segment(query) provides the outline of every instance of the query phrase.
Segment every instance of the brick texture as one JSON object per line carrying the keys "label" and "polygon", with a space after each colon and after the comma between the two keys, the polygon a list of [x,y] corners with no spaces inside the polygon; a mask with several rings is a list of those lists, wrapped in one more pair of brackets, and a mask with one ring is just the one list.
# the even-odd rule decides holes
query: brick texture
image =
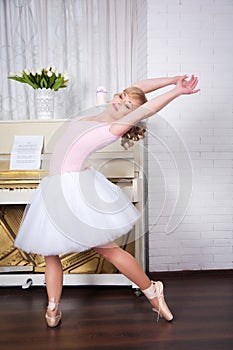
{"label": "brick texture", "polygon": [[149,271],[158,271],[225,269],[232,269],[233,217],[233,169],[233,60],[233,2],[229,0],[147,0],[147,77],[153,77],[188,74],[194,73],[199,76],[201,93],[191,96],[182,96],[148,121],[148,178],[149,184],[148,195],[149,217]]}

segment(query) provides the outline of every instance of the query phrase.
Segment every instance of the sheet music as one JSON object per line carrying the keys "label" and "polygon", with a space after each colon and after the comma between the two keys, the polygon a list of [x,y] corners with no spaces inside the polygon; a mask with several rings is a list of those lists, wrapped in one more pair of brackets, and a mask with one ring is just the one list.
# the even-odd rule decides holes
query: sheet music
{"label": "sheet music", "polygon": [[39,135],[35,135],[27,136],[20,135],[14,137],[14,141],[13,146],[11,151],[10,166],[10,170],[39,170],[41,165],[41,155],[43,144],[43,136]]}

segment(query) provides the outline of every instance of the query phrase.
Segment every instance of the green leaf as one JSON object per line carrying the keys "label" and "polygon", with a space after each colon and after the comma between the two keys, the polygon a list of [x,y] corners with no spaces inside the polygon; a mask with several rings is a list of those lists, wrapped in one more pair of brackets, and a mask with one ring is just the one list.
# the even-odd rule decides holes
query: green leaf
{"label": "green leaf", "polygon": [[53,74],[50,78],[49,76],[48,88],[52,88],[56,80],[56,75],[54,72]]}
{"label": "green leaf", "polygon": [[35,77],[37,85],[40,87],[41,75],[36,73],[36,76]]}
{"label": "green leaf", "polygon": [[53,89],[56,91],[62,86],[64,82],[64,78],[61,76],[57,78],[57,80],[53,86]]}
{"label": "green leaf", "polygon": [[9,79],[15,80],[22,83],[28,84],[34,88],[35,89],[37,89],[37,85],[32,82],[31,81],[31,80],[24,77],[19,77],[15,76],[17,77],[9,77]]}
{"label": "green leaf", "polygon": [[37,84],[36,84],[30,79],[30,75],[29,77],[24,71],[23,74],[23,78],[25,82],[26,83],[33,87],[33,88],[37,88]]}
{"label": "green leaf", "polygon": [[18,81],[18,82],[25,83],[25,80],[24,82],[23,78],[15,76],[9,76],[8,79],[10,79]]}
{"label": "green leaf", "polygon": [[41,79],[40,86],[42,88],[47,88],[48,85],[46,80],[44,77]]}
{"label": "green leaf", "polygon": [[24,71],[22,74],[23,76],[23,80],[24,78],[25,82],[27,82],[30,83],[28,82],[32,83],[31,78],[30,80],[30,76],[28,76]]}

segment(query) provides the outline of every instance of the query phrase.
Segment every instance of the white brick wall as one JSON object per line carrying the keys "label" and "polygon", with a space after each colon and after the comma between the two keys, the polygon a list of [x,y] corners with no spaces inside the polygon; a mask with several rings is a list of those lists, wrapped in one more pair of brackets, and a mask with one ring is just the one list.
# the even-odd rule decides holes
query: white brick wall
{"label": "white brick wall", "polygon": [[[154,271],[214,269],[232,269],[233,217],[233,102],[233,0],[148,0],[147,27],[148,42],[147,77],[196,73],[199,77],[201,93],[191,96],[183,96],[178,100],[174,101],[149,122],[148,142],[149,170],[149,270]],[[177,168],[181,173],[181,185],[188,185],[181,190],[186,194],[190,189],[190,169],[187,156],[191,158],[191,167],[193,171],[191,201],[185,216],[176,229],[170,234],[166,234],[166,227],[177,197],[179,188],[179,178]],[[176,217],[178,223],[188,199],[184,197]],[[176,161],[172,161],[175,155]]]}

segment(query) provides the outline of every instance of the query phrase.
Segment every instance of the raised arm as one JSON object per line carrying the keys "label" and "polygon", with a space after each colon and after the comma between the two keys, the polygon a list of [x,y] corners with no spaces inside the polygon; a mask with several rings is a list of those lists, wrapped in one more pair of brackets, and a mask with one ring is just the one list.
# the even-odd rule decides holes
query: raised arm
{"label": "raised arm", "polygon": [[143,119],[148,118],[158,112],[162,109],[172,101],[178,97],[182,95],[189,94],[194,94],[200,91],[200,89],[196,89],[198,82],[198,78],[193,75],[191,77],[188,81],[187,79],[187,75],[183,75],[185,76],[179,77],[175,87],[168,91],[160,95],[153,98],[132,112],[131,112],[116,122],[111,125],[111,132],[116,135],[122,135],[134,125],[141,121]]}
{"label": "raised arm", "polygon": [[148,93],[167,86],[172,85],[176,85],[178,80],[182,77],[180,76],[176,76],[172,77],[167,77],[155,78],[147,79],[139,81],[132,85],[141,89],[144,93]]}
{"label": "raised arm", "polygon": [[185,94],[192,94],[196,93],[201,89],[196,89],[196,87],[198,83],[198,78],[193,75],[191,77],[188,81],[187,79],[187,75],[183,75],[185,76],[180,77],[177,82],[175,87],[169,91],[154,98],[153,98],[149,101],[143,105],[143,108],[153,111],[153,114],[158,112],[172,101],[178,97]]}

